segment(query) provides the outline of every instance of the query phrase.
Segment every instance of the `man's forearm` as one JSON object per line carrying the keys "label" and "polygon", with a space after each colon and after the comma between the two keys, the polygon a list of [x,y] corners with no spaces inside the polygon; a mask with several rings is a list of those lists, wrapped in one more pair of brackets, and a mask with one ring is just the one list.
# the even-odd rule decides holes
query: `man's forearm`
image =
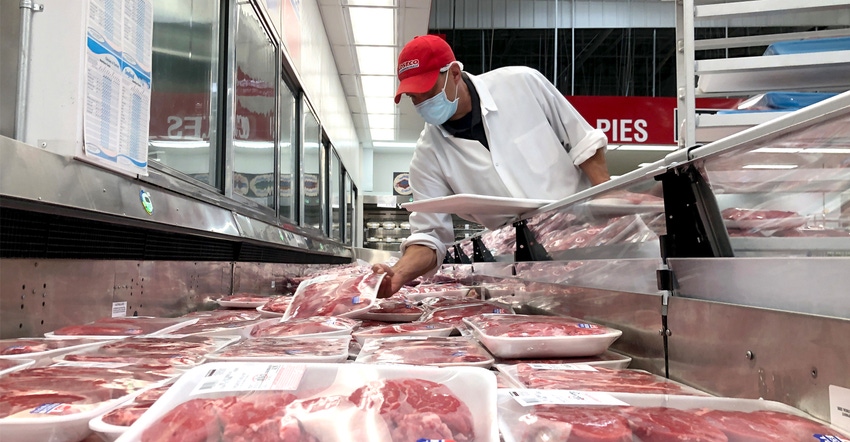
{"label": "man's forearm", "polygon": [[426,246],[420,245],[410,245],[405,249],[405,253],[393,267],[394,276],[393,279],[393,292],[397,291],[404,284],[428,272],[436,266],[436,252],[432,249]]}
{"label": "man's forearm", "polygon": [[610,180],[610,175],[607,166],[604,149],[598,149],[595,154],[579,165],[580,168],[594,186]]}

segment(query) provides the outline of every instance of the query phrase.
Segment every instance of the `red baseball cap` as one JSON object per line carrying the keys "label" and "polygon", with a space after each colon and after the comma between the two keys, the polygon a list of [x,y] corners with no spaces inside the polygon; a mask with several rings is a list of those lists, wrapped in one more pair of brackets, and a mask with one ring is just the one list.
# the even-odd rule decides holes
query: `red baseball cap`
{"label": "red baseball cap", "polygon": [[401,95],[405,93],[422,93],[431,89],[435,84],[441,69],[456,60],[451,48],[443,38],[435,35],[424,35],[415,37],[404,46],[398,58],[397,72],[399,84],[395,98],[395,103],[399,103]]}

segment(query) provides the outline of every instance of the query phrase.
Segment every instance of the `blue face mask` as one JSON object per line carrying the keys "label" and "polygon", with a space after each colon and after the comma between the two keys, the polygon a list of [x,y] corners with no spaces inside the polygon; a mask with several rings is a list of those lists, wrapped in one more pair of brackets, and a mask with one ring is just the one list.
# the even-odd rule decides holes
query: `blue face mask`
{"label": "blue face mask", "polygon": [[456,113],[458,105],[457,89],[454,101],[449,101],[445,92],[449,76],[448,71],[442,92],[416,105],[415,109],[426,122],[435,125],[440,125],[446,122],[450,117]]}

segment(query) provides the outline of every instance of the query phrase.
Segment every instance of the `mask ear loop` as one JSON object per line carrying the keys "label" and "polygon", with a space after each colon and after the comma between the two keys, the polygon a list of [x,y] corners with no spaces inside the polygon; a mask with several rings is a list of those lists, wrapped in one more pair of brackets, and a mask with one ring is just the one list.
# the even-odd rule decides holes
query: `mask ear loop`
{"label": "mask ear loop", "polygon": [[[463,72],[463,64],[459,61],[456,60],[451,62],[444,67],[439,71],[442,73],[447,73],[446,85],[450,74],[448,72],[453,64],[457,64]],[[455,85],[455,99],[449,101],[453,102],[458,100],[459,86],[456,82]],[[445,93],[445,83],[443,89]],[[448,99],[447,96],[446,94],[446,99]]]}

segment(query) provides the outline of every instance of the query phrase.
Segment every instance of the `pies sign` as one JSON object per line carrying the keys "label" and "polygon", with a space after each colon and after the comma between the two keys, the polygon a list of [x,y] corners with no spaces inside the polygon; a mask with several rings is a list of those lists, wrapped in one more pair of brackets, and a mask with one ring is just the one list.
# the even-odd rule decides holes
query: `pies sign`
{"label": "pies sign", "polygon": [[409,172],[393,172],[393,195],[397,195],[408,196],[412,194],[412,189],[409,182]]}

